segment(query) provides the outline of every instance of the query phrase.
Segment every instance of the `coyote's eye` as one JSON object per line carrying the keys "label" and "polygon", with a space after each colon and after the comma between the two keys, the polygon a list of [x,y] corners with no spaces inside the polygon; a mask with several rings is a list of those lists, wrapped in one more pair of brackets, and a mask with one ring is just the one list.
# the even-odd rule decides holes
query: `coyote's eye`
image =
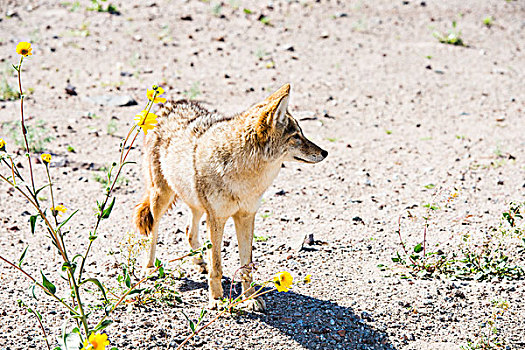
{"label": "coyote's eye", "polygon": [[297,133],[293,135],[292,138],[295,138],[293,139],[299,140],[300,139],[300,135]]}

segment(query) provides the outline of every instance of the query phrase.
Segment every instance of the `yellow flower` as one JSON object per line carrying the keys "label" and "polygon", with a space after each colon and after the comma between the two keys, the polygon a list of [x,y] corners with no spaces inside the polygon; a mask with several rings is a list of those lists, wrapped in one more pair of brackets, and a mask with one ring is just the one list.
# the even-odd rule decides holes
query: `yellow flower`
{"label": "yellow flower", "polygon": [[279,292],[287,292],[293,282],[293,278],[289,272],[283,271],[285,272],[281,272],[277,273],[273,280],[276,288]]}
{"label": "yellow flower", "polygon": [[61,215],[61,213],[65,213],[67,210],[67,208],[63,205],[56,205],[58,206],[52,207],[51,206],[50,210],[55,213],[55,215]]}
{"label": "yellow flower", "polygon": [[152,113],[148,113],[145,109],[143,111],[136,115],[134,119],[137,125],[143,129],[145,134],[147,135],[147,131],[154,128],[157,124],[156,115]]}
{"label": "yellow flower", "polygon": [[41,157],[42,161],[47,164],[49,164],[51,160],[52,156],[49,154],[42,154]]}
{"label": "yellow flower", "polygon": [[107,338],[107,334],[104,333],[100,334],[96,334],[92,333],[89,337],[88,340],[84,341],[82,350],[105,350],[106,346],[108,346],[109,342]]}
{"label": "yellow flower", "polygon": [[[154,103],[164,103],[166,102],[166,98],[158,97],[158,95],[162,95],[164,93],[164,89],[160,87],[159,86],[156,90],[152,89],[148,89],[147,92],[147,98]],[[153,101],[153,96],[155,95],[155,91],[157,91],[157,96]]]}
{"label": "yellow flower", "polygon": [[0,151],[5,151],[5,146],[6,144],[4,140],[2,139],[0,139]]}
{"label": "yellow flower", "polygon": [[21,55],[26,57],[32,55],[32,51],[31,44],[27,42],[19,42],[16,48],[16,52]]}
{"label": "yellow flower", "polygon": [[304,283],[308,284],[309,283],[311,282],[311,276],[309,273],[304,279]]}

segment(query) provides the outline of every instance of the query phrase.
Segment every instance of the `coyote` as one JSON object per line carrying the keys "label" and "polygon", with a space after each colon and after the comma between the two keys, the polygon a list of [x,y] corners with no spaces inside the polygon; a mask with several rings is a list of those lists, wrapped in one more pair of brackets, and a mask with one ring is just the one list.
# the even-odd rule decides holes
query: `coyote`
{"label": "coyote", "polygon": [[[159,220],[171,204],[180,199],[191,208],[192,216],[189,221],[187,232],[190,247],[195,250],[199,248],[198,230],[201,217],[206,213],[206,223],[212,247],[208,253],[209,293],[209,308],[218,308],[223,294],[222,281],[221,248],[224,226],[229,217],[233,218],[238,241],[243,289],[248,297],[254,292],[251,286],[252,239],[254,234],[254,219],[262,196],[278,174],[284,161],[297,161],[305,163],[317,163],[326,158],[328,153],[307,139],[296,121],[287,110],[290,87],[287,83],[262,102],[237,115],[226,116],[210,112],[197,103],[185,100],[168,101],[158,113],[158,125],[145,137],[144,158],[143,165],[146,191],[141,202],[135,207],[134,223],[143,235],[152,234],[145,268],[154,266]],[[264,299],[250,300],[248,308],[258,311],[265,311]],[[193,261],[206,271],[206,265],[200,257]]]}

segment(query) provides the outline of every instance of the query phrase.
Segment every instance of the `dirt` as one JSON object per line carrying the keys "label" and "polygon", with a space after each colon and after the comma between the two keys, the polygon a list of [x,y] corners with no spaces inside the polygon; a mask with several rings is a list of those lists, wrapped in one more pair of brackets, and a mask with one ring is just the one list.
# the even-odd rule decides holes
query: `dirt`
{"label": "dirt", "polygon": [[[114,1],[120,15],[86,10],[92,2],[66,3],[36,0],[1,3],[0,53],[3,76],[13,88],[17,81],[8,67],[19,60],[14,50],[18,41],[31,41],[34,55],[23,62],[23,85],[29,92],[24,105],[29,126],[44,120],[44,134],[55,138],[43,147],[54,156],[52,170],[59,202],[80,212],[73,218],[67,238],[72,251],[84,251],[94,219],[95,199],[103,197],[103,186],[94,180],[99,168],[116,160],[120,141],[145,103],[145,90],[155,83],[162,86],[170,98],[195,98],[224,113],[238,113],[289,81],[292,85],[290,111],[299,120],[305,134],[330,153],[326,160],[315,166],[288,162],[265,195],[256,223],[256,235],[264,238],[254,243],[255,279],[266,280],[279,271],[288,270],[299,280],[311,273],[313,283],[294,287],[290,293],[270,293],[266,298],[269,309],[267,314],[248,313],[219,319],[187,345],[188,349],[453,349],[477,339],[481,326],[491,314],[492,299],[508,300],[510,308],[497,322],[507,349],[525,349],[524,280],[460,281],[454,278],[402,279],[391,258],[403,250],[396,232],[400,215],[403,238],[410,247],[422,240],[424,205],[456,193],[454,200],[434,213],[427,234],[428,246],[457,250],[464,233],[480,237],[492,226],[497,226],[510,201],[525,201],[524,83],[525,4],[519,1],[227,1],[219,8],[214,1]],[[119,309],[107,331],[111,344],[123,349],[174,349],[190,332],[184,313],[195,320],[207,301],[206,278],[184,265],[185,276],[173,282],[184,303],[172,306],[162,302]],[[27,217],[33,210],[3,183],[0,187],[1,217],[0,254],[14,261],[29,246],[24,268],[32,274],[60,269],[59,260],[40,226],[32,236]],[[131,229],[130,218],[143,190],[139,165],[129,165],[119,187],[111,220],[104,221],[87,272],[116,287],[115,277],[124,258],[118,246]],[[30,281],[5,264],[0,264],[0,349],[45,348],[34,317],[16,305],[19,298],[35,306],[29,294]],[[188,251],[182,231],[186,228],[187,209],[179,204],[161,222],[158,255],[164,262]],[[39,294],[39,308],[53,343],[68,315],[54,302]],[[223,254],[226,291],[239,264],[232,223],[227,224]],[[3,137],[11,148],[14,142],[7,123],[19,120],[19,101],[4,101],[0,103]],[[98,106],[89,97],[107,95],[130,96],[139,106]],[[466,47],[441,44],[431,33],[451,30],[455,20]],[[298,251],[301,241],[310,233],[318,243]],[[53,272],[59,295],[67,296],[58,276]],[[44,184],[43,165],[36,165],[38,179]],[[131,151],[132,160],[140,161],[140,146]],[[495,21],[490,28],[482,23],[489,14]],[[217,315],[213,310],[205,316],[205,322]],[[18,160],[27,171],[22,151]]]}

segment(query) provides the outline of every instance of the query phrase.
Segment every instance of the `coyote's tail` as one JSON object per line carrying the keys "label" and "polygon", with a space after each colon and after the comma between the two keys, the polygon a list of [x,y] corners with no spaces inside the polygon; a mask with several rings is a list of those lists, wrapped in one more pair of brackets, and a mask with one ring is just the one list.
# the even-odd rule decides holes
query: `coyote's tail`
{"label": "coyote's tail", "polygon": [[150,207],[150,199],[148,191],[144,196],[142,202],[136,205],[135,209],[134,218],[134,222],[135,226],[139,229],[140,233],[144,235],[149,235],[153,226],[153,218]]}

